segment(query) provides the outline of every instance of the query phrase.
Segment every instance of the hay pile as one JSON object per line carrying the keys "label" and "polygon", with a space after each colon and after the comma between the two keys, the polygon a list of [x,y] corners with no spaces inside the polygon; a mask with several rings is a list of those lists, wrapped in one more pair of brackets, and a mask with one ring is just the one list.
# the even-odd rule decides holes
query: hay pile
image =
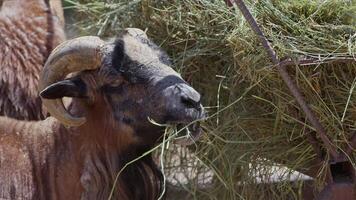
{"label": "hay pile", "polygon": [[[173,59],[176,69],[199,91],[203,93],[204,102],[211,117],[204,124],[207,134],[192,150],[196,151],[193,157],[178,163],[183,168],[187,166],[199,173],[205,174],[208,168],[214,175],[208,178],[210,186],[202,188],[201,176],[189,176],[182,186],[191,195],[188,199],[270,199],[297,199],[301,198],[300,190],[292,190],[292,187],[302,188],[302,183],[293,186],[286,180],[272,186],[258,184],[253,172],[255,168],[262,173],[261,166],[271,166],[278,162],[294,170],[304,172],[309,168],[316,155],[305,134],[314,134],[313,129],[272,64],[265,51],[237,8],[228,8],[223,0],[127,0],[102,2],[98,0],[84,0],[78,1],[66,0],[67,7],[75,12],[76,24],[72,25],[82,34],[90,33],[110,37],[124,27],[139,27],[147,30],[149,36],[166,49]],[[338,148],[345,149],[351,136],[356,130],[356,64],[351,60],[355,57],[356,47],[356,6],[352,1],[332,0],[295,1],[269,0],[245,0],[246,3],[280,58],[296,59],[315,58],[322,62],[330,58],[349,61],[341,61],[302,66],[290,65],[288,71],[302,91],[311,108],[316,112],[329,137]],[[322,187],[323,172],[315,179]],[[167,152],[167,169],[170,165],[170,157],[173,152]],[[350,159],[355,167],[356,158],[355,151]],[[267,177],[271,175],[266,172]]]}

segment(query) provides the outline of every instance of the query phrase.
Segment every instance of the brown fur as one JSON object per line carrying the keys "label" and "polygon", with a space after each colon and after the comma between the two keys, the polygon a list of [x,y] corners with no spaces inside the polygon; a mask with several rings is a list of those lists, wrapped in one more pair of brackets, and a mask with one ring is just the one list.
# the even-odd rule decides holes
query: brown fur
{"label": "brown fur", "polygon": [[[7,116],[19,119],[34,120],[43,119],[41,104],[41,100],[38,96],[38,86],[39,74],[48,56],[52,49],[65,39],[63,28],[63,15],[60,0],[4,0],[0,9],[0,115]],[[48,7],[52,6],[52,10]]]}

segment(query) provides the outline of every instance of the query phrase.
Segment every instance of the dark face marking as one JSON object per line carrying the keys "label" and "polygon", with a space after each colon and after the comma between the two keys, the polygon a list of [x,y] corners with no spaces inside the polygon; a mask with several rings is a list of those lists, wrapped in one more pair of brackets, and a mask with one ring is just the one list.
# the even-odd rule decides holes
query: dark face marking
{"label": "dark face marking", "polygon": [[119,39],[117,40],[116,40],[113,54],[111,55],[113,56],[112,58],[113,68],[118,70],[119,72],[122,67],[122,63],[124,60],[124,41]]}

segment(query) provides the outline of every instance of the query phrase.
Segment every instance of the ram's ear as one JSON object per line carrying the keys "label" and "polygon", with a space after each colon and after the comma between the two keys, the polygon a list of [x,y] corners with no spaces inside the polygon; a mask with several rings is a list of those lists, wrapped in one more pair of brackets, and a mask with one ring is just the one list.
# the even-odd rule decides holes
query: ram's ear
{"label": "ram's ear", "polygon": [[85,98],[87,97],[87,88],[85,83],[79,78],[72,78],[64,80],[52,84],[50,85],[40,92],[40,96],[43,98],[48,99],[56,99],[64,97],[68,97]]}

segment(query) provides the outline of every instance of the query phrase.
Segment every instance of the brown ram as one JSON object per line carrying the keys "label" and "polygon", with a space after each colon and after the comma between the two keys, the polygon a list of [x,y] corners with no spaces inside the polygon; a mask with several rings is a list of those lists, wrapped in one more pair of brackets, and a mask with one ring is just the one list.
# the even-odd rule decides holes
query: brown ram
{"label": "brown ram", "polygon": [[[138,29],[127,29],[113,42],[104,42],[97,37],[82,37],[62,43],[50,55],[41,75],[41,98],[52,116],[43,121],[29,122],[0,117],[0,199],[34,199],[38,200],[63,199],[88,199],[103,200],[108,198],[118,172],[126,163],[136,158],[153,147],[162,137],[165,128],[154,125],[147,119],[150,118],[159,123],[170,124],[186,124],[204,117],[204,112],[200,100],[200,94],[187,84],[170,66],[170,61],[166,54],[147,38],[146,34]],[[118,178],[113,199],[128,200],[156,200],[162,190],[162,176],[151,156],[147,155],[138,161],[128,166]],[[73,97],[69,106],[63,106],[62,97]],[[198,134],[201,129],[197,126],[190,126],[191,132]],[[69,73],[73,73],[70,78],[64,79]]]}
{"label": "brown ram", "polygon": [[38,95],[38,84],[40,72],[49,54],[55,46],[64,40],[63,23],[63,12],[60,0],[0,0],[0,115],[11,117],[18,119],[33,120],[43,119],[41,105],[41,101]]}

